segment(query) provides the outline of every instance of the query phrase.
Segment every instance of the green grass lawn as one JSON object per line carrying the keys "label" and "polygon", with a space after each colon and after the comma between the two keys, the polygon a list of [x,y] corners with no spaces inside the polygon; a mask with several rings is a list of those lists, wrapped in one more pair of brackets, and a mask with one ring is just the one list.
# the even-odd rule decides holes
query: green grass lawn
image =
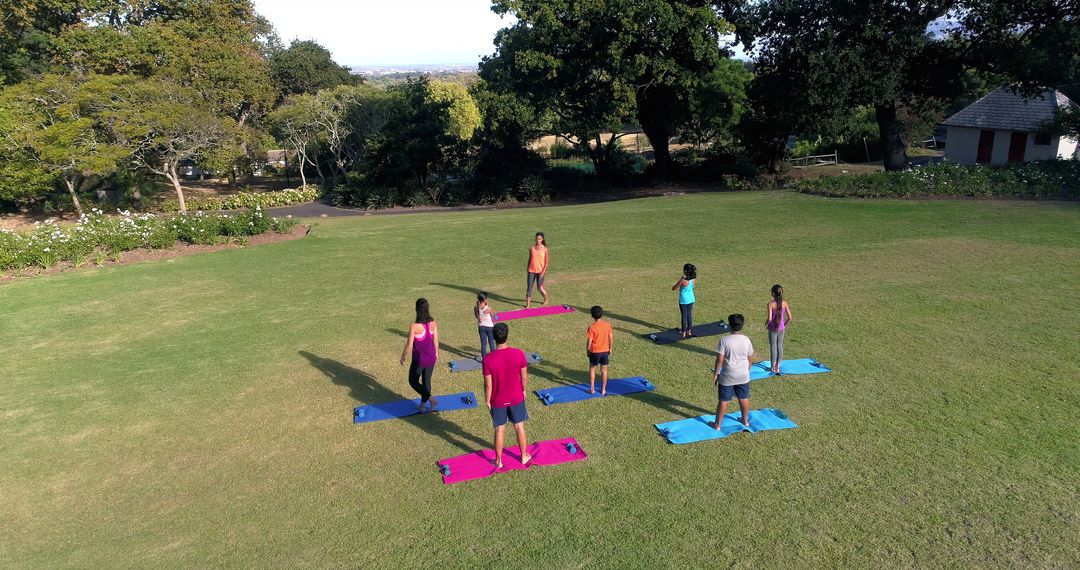
{"label": "green grass lawn", "polygon": [[[1077,567],[1080,563],[1080,375],[1080,208],[1075,204],[954,201],[855,201],[779,193],[686,195],[571,207],[320,220],[306,239],[267,246],[27,279],[0,287],[0,568],[243,567],[668,567]],[[546,231],[553,256],[548,285],[555,303],[605,306],[616,330],[612,377],[644,375],[658,386],[657,392],[545,408],[529,398],[531,438],[577,437],[590,459],[451,486],[442,485],[434,461],[489,445],[490,419],[482,409],[355,426],[350,411],[359,404],[413,396],[398,361],[416,297],[427,297],[440,326],[444,361],[479,348],[472,313],[475,289],[491,291],[498,311],[522,300],[527,249],[536,230]],[[709,412],[716,404],[709,371],[715,337],[659,348],[638,335],[679,322],[673,285],[684,262],[699,266],[697,322],[744,312],[759,356],[768,358],[763,316],[770,285],[782,282],[796,318],[788,332],[786,356],[817,358],[835,369],[831,374],[767,379],[752,384],[752,404],[783,409],[800,427],[683,446],[666,444],[652,424]],[[511,322],[511,343],[543,353],[546,362],[532,368],[530,389],[585,381],[584,313]],[[441,367],[434,378],[438,393],[483,389],[479,372],[451,376]]]}

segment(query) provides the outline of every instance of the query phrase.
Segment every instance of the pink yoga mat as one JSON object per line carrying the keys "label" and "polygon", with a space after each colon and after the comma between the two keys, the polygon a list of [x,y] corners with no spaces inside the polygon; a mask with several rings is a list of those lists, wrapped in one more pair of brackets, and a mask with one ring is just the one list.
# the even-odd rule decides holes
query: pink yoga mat
{"label": "pink yoga mat", "polygon": [[[530,445],[528,449],[533,458],[527,466],[521,464],[518,446],[504,448],[503,457],[504,468],[497,471],[494,466],[495,450],[487,449],[451,458],[441,460],[436,462],[443,477],[444,485],[488,477],[497,473],[503,473],[508,471],[526,469],[537,466],[553,465],[586,459],[587,455],[580,447],[574,438],[565,438],[538,442]],[[569,444],[574,446],[574,454],[568,448]],[[445,473],[449,468],[449,474]]]}
{"label": "pink yoga mat", "polygon": [[498,322],[525,318],[570,313],[575,312],[575,309],[567,305],[553,305],[551,306],[545,306],[501,312],[496,314],[493,320]]}

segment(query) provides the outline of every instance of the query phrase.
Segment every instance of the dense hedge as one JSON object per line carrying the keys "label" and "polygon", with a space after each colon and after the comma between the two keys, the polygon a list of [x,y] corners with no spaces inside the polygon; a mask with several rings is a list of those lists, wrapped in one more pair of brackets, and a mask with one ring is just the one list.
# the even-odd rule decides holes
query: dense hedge
{"label": "dense hedge", "polygon": [[[317,200],[320,196],[320,190],[313,186],[306,189],[288,189],[274,192],[254,193],[241,192],[237,194],[220,197],[186,197],[185,204],[188,210],[195,211],[211,211],[277,207],[310,202]],[[175,199],[171,199],[164,202],[162,209],[167,212],[175,212],[179,210],[179,202]]]}
{"label": "dense hedge", "polygon": [[896,172],[882,172],[853,176],[838,176],[799,180],[793,185],[799,192],[835,197],[996,197],[1060,199],[1080,200],[1080,161],[1068,160],[1052,160],[1001,166],[965,165],[943,162]]}
{"label": "dense hedge", "polygon": [[137,215],[125,211],[116,216],[108,216],[95,208],[90,215],[83,215],[73,227],[65,228],[52,222],[38,223],[32,232],[22,233],[0,229],[0,271],[12,270],[20,271],[30,267],[49,268],[63,261],[70,261],[77,267],[91,261],[100,264],[110,257],[117,258],[124,252],[144,247],[158,249],[171,248],[178,240],[192,244],[214,244],[272,231],[287,232],[297,223],[292,218],[282,219],[266,217],[260,207],[251,210],[233,215],[208,215],[201,212],[177,214],[171,216]]}

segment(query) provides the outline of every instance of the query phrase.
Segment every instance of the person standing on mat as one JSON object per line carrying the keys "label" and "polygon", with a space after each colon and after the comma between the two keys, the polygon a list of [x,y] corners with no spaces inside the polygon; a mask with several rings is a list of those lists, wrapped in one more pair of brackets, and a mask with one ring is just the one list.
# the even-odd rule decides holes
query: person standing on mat
{"label": "person standing on mat", "polygon": [[481,359],[488,353],[495,350],[496,345],[493,334],[493,323],[492,316],[493,312],[487,301],[488,297],[484,291],[477,294],[477,300],[474,312],[477,320],[481,351]]}
{"label": "person standing on mat", "polygon": [[692,336],[693,315],[692,316],[695,299],[694,289],[696,278],[696,266],[687,262],[683,267],[683,272],[681,278],[673,285],[672,290],[678,289],[679,293],[679,304],[681,317],[680,332],[681,337],[684,338]]}
{"label": "person standing on mat", "polygon": [[766,325],[769,339],[771,368],[773,373],[780,374],[780,366],[783,354],[784,331],[787,325],[791,323],[792,317],[790,307],[783,297],[783,287],[776,283],[771,289],[772,300],[767,305],[767,320]]}
{"label": "person standing on mat", "polygon": [[528,418],[525,402],[525,395],[528,378],[526,357],[522,350],[507,345],[509,329],[505,323],[498,323],[492,328],[497,349],[483,357],[483,372],[485,384],[485,397],[493,422],[496,459],[496,469],[503,469],[503,453],[505,433],[505,425],[508,421],[513,425],[520,450],[522,464],[527,465],[532,457],[527,451],[527,442],[524,423]]}
{"label": "person standing on mat", "polygon": [[548,267],[549,261],[549,254],[544,233],[538,231],[535,236],[535,243],[530,247],[529,254],[529,259],[527,267],[527,277],[526,308],[531,306],[532,290],[534,283],[543,297],[543,304],[546,305],[548,301],[548,294],[544,286],[544,281]]}
{"label": "person standing on mat", "polygon": [[[404,365],[406,358],[411,350],[412,360],[409,368],[408,379],[410,385],[421,397],[421,403],[418,407],[420,413],[434,412],[437,405],[437,399],[432,396],[432,374],[438,358],[438,333],[436,324],[430,315],[428,301],[424,298],[418,298],[415,304],[416,321],[411,325],[407,340],[399,362]],[[425,411],[425,405],[430,403],[430,409]]]}
{"label": "person standing on mat", "polygon": [[741,423],[745,426],[749,426],[750,369],[754,356],[752,344],[749,338],[741,332],[745,322],[743,314],[732,314],[727,318],[732,333],[723,337],[718,344],[713,380],[718,389],[718,404],[714,426],[719,431],[729,403],[733,397],[738,399],[741,413]]}
{"label": "person standing on mat", "polygon": [[602,384],[601,395],[606,395],[606,388],[608,381],[608,372],[609,358],[613,343],[613,331],[610,324],[602,320],[603,310],[601,306],[594,306],[589,310],[594,321],[587,329],[586,349],[589,365],[590,394],[595,394],[595,378],[597,366],[601,369]]}

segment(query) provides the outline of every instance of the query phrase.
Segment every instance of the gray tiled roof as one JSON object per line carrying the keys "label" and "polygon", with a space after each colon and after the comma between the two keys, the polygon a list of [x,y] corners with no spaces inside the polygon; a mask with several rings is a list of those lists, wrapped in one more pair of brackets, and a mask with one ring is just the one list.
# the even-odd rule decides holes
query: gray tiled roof
{"label": "gray tiled roof", "polygon": [[1025,132],[1037,132],[1044,123],[1054,119],[1057,108],[1075,105],[1068,97],[1056,90],[1049,90],[1040,96],[1027,100],[1006,87],[1002,87],[990,93],[946,120],[942,124],[950,126]]}

